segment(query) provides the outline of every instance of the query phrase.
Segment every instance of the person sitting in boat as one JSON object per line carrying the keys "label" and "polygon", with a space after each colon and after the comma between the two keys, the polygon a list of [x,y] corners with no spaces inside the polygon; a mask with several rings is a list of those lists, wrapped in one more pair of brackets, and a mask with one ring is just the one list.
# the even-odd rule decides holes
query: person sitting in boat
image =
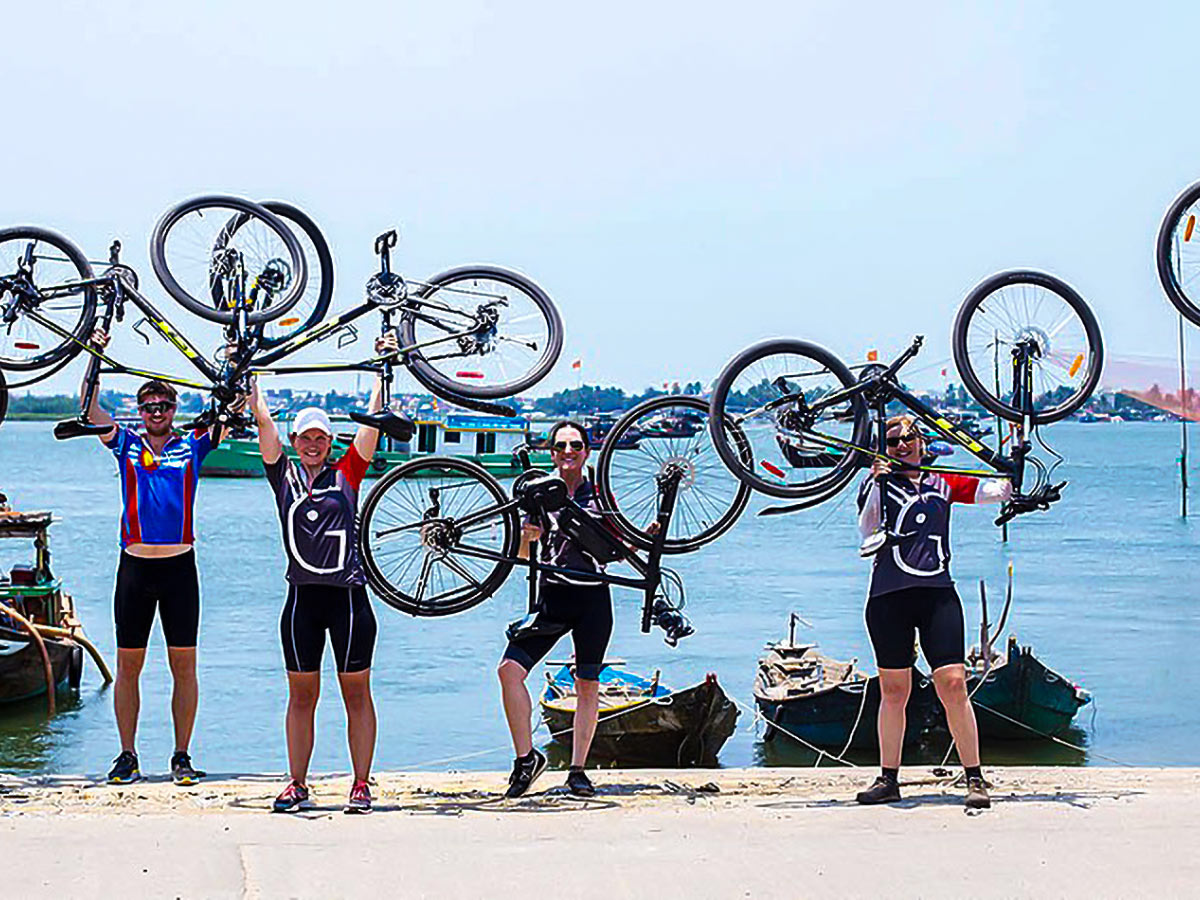
{"label": "person sitting in boat", "polygon": [[[516,755],[506,794],[510,799],[524,795],[548,764],[545,755],[533,745],[531,723],[532,702],[525,683],[530,671],[548,654],[560,638],[570,633],[574,644],[577,700],[574,714],[571,764],[565,785],[574,796],[591,797],[596,792],[584,769],[598,720],[600,676],[613,625],[613,611],[609,585],[598,580],[544,571],[539,571],[539,609],[534,620],[512,633],[498,668],[503,704]],[[599,512],[596,486],[588,474],[589,436],[585,425],[566,419],[555,424],[548,433],[552,461],[573,500],[588,512]],[[533,521],[523,523],[519,556],[528,557],[532,542],[541,541],[539,560],[548,565],[585,572],[600,572],[604,567],[558,529],[556,515],[549,512],[551,529],[548,535]]]}
{"label": "person sitting in boat", "polygon": [[[307,775],[315,739],[314,715],[320,690],[320,669],[328,632],[347,718],[347,730],[353,778],[345,813],[370,813],[373,804],[368,782],[378,728],[369,680],[377,627],[358,550],[356,519],[358,491],[378,444],[379,430],[363,424],[336,464],[329,464],[334,435],[328,415],[319,407],[302,408],[293,419],[289,440],[300,462],[289,459],[277,428],[255,380],[250,394],[266,476],[274,493],[287,561],[287,595],[280,619],[280,633],[289,691],[286,726],[290,781],[273,803],[274,812],[287,812],[311,806]],[[397,351],[396,333],[390,332],[375,342],[378,355]],[[376,379],[368,409],[373,414],[382,410],[382,377]]]}
{"label": "person sitting in boat", "polygon": [[951,503],[999,503],[1011,497],[1011,481],[920,471],[927,444],[911,416],[894,416],[886,422],[887,453],[895,462],[877,457],[858,494],[859,526],[864,539],[876,545],[865,616],[880,678],[881,697],[878,725],[882,772],[873,785],[856,796],[863,805],[900,801],[898,774],[906,725],[905,714],[916,655],[914,640],[917,634],[965,771],[968,807],[985,808],[991,805],[982,773],[976,721],[966,688],[964,613],[949,571],[949,524]]}
{"label": "person sitting in boat", "polygon": [[[147,381],[137,390],[136,400],[144,431],[121,426],[99,405],[99,389],[94,392],[86,417],[92,424],[113,426],[98,437],[117,459],[122,493],[121,550],[116,579],[114,603],[117,655],[114,704],[121,749],[108,774],[109,783],[131,783],[141,778],[135,742],[140,706],[139,683],[156,609],[162,625],[173,682],[172,707],[175,749],[169,764],[175,784],[194,785],[204,774],[194,768],[188,751],[198,704],[196,653],[201,598],[194,550],[193,509],[201,464],[217,441],[208,428],[181,434],[173,428],[177,399],[175,387],[158,380]],[[92,345],[102,350],[110,340],[106,332],[98,327],[92,335]]]}

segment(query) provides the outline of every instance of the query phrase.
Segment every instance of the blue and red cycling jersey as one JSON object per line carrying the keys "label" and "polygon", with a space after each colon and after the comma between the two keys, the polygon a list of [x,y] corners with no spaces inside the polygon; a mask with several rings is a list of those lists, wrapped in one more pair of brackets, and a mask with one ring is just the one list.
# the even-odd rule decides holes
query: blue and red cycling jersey
{"label": "blue and red cycling jersey", "polygon": [[209,430],[171,435],[159,456],[155,454],[143,436],[130,428],[120,425],[111,441],[104,441],[116,458],[120,474],[123,505],[121,520],[121,547],[139,543],[152,544],[194,544],[193,507],[201,463],[213,446]]}

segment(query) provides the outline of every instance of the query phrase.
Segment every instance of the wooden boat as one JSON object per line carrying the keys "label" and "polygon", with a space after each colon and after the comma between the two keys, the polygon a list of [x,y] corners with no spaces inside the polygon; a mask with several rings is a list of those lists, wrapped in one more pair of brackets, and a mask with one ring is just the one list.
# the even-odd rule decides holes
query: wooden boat
{"label": "wooden boat", "polygon": [[[651,679],[625,670],[621,660],[606,662],[600,676],[599,721],[589,756],[590,763],[628,767],[716,767],[719,750],[735,730],[738,711],[711,673],[699,684],[676,692],[661,684],[657,670]],[[555,743],[570,749],[576,698],[572,663],[552,662],[559,669],[546,672],[547,684],[540,701],[543,717]]]}
{"label": "wooden boat", "polygon": [[61,688],[78,689],[81,680],[85,648],[96,659],[107,682],[112,680],[101,657],[84,635],[70,595],[63,590],[61,581],[51,573],[48,533],[52,520],[50,512],[11,512],[0,494],[0,538],[32,539],[36,558],[32,565],[18,565],[0,576],[0,703],[10,703],[45,694],[51,714],[55,707],[55,693]]}
{"label": "wooden boat", "polygon": [[[972,696],[981,740],[1029,740],[1040,735],[1060,736],[1069,730],[1076,713],[1093,699],[1090,692],[1049,668],[1035,656],[1031,647],[1019,645],[1016,636],[1009,634],[1005,654],[993,653],[992,666],[985,671],[983,654],[978,647],[973,647],[967,661],[967,687]],[[945,728],[944,715],[939,720],[939,726]]]}
{"label": "wooden boat", "polygon": [[[754,686],[755,703],[767,724],[763,739],[770,742],[781,736],[787,741],[793,735],[807,743],[823,749],[876,749],[878,745],[876,722],[880,699],[878,676],[869,676],[857,668],[857,658],[847,662],[824,656],[815,643],[797,643],[795,637],[796,623],[803,621],[794,613],[790,616],[788,639],[765,645],[766,652],[759,660]],[[912,689],[906,711],[905,746],[922,740],[936,720],[938,702],[929,677],[914,668]]]}

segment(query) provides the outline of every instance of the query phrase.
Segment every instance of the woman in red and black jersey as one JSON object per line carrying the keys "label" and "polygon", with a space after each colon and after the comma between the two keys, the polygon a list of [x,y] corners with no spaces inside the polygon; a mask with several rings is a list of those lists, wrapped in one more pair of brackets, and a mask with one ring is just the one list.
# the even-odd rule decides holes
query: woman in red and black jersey
{"label": "woman in red and black jersey", "polygon": [[[327,413],[315,406],[301,410],[293,421],[289,437],[299,461],[290,460],[266,404],[255,383],[251,399],[266,476],[273,490],[287,559],[287,598],[281,615],[280,634],[289,687],[286,730],[291,782],[275,800],[274,811],[283,812],[311,806],[306,778],[315,739],[314,717],[320,686],[320,671],[327,633],[330,640],[347,715],[347,731],[354,777],[345,812],[369,813],[372,801],[368,783],[376,736],[376,719],[369,679],[377,628],[357,547],[356,514],[359,488],[378,443],[378,429],[360,424],[353,441],[334,465],[329,462],[334,437]],[[381,411],[382,383],[377,379],[369,406],[371,414]],[[376,352],[396,351],[395,333],[377,341]]]}
{"label": "woman in red and black jersey", "polygon": [[990,804],[980,766],[977,726],[966,688],[964,614],[950,574],[949,520],[951,503],[1001,503],[1011,495],[1011,482],[1000,479],[985,480],[962,475],[920,472],[926,444],[911,416],[897,416],[887,420],[887,454],[905,466],[899,467],[889,460],[876,459],[858,494],[859,526],[864,538],[884,529],[892,538],[875,554],[865,615],[880,677],[881,697],[878,724],[882,771],[873,786],[857,795],[859,803],[870,804],[899,801],[898,773],[905,730],[905,710],[911,687],[911,671],[916,659],[915,641],[917,634],[967,776],[967,806],[981,808]]}

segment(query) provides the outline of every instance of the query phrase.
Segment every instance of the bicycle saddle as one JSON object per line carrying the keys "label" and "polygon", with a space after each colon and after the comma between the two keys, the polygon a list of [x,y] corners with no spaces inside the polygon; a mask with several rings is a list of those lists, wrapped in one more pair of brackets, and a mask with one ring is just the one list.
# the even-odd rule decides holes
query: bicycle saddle
{"label": "bicycle saddle", "polygon": [[400,415],[388,409],[376,414],[350,412],[349,416],[352,421],[375,428],[387,436],[400,441],[409,441],[417,430],[414,422],[406,416]]}
{"label": "bicycle saddle", "polygon": [[81,419],[72,419],[57,422],[52,433],[57,440],[64,440],[80,436],[95,435],[103,435],[111,430],[116,426],[94,424]]}

